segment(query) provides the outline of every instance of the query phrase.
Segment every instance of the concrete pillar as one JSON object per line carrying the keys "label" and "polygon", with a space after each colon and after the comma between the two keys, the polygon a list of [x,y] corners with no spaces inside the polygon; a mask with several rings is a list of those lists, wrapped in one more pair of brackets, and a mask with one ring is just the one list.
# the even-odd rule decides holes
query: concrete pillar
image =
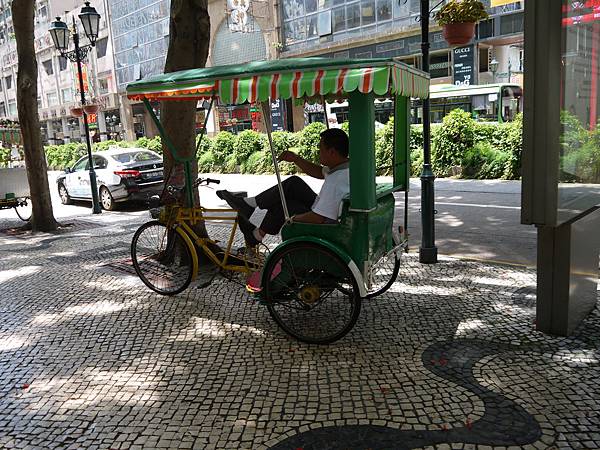
{"label": "concrete pillar", "polygon": [[121,124],[123,131],[123,139],[127,141],[132,141],[136,140],[135,135],[133,119],[133,113],[131,104],[128,99],[122,95],[120,105],[120,116]]}
{"label": "concrete pillar", "polygon": [[108,140],[107,131],[105,112],[103,111],[98,111],[97,118],[98,127],[99,129],[101,142],[102,141]]}
{"label": "concrete pillar", "polygon": [[61,120],[62,131],[63,133],[65,143],[69,143],[72,141],[71,136],[70,129],[68,125],[68,118],[66,117],[62,117]]}

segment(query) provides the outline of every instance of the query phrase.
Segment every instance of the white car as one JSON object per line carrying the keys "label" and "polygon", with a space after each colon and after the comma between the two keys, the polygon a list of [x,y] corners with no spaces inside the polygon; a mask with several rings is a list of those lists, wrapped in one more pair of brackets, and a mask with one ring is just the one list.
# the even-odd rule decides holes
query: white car
{"label": "white car", "polygon": [[[116,203],[131,200],[145,200],[154,195],[161,195],[163,188],[163,161],[160,155],[152,151],[141,148],[116,148],[112,147],[108,150],[92,153],[92,158],[96,175],[100,203],[105,210],[114,210]],[[90,184],[88,159],[87,155],[78,160],[73,166],[57,177],[57,186],[62,204],[70,204],[72,199],[83,200],[92,200]]]}

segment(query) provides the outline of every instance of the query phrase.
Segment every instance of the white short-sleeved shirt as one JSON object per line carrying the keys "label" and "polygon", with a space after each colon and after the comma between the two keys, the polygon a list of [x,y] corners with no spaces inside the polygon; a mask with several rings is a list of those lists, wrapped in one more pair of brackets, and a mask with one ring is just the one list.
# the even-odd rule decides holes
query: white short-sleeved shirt
{"label": "white short-sleeved shirt", "polygon": [[320,191],[311,209],[315,213],[335,221],[338,219],[341,201],[350,192],[349,181],[349,170],[348,163],[344,163],[331,170],[327,167],[323,167],[324,182]]}

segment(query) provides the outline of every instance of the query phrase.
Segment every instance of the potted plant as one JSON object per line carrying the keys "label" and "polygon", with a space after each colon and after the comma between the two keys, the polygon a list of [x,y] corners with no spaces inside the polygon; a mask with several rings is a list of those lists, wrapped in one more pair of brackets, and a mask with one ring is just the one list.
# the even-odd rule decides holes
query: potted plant
{"label": "potted plant", "polygon": [[71,114],[75,117],[81,117],[83,114],[83,108],[80,106],[72,106],[70,109]]}
{"label": "potted plant", "polygon": [[92,103],[90,104],[85,104],[83,108],[86,114],[93,114],[97,113],[99,109],[99,105]]}
{"label": "potted plant", "polygon": [[468,44],[474,36],[475,28],[475,24],[480,21],[489,17],[482,2],[478,0],[450,0],[435,14],[435,18],[439,25],[443,26],[443,35],[445,39],[450,45],[459,46]]}

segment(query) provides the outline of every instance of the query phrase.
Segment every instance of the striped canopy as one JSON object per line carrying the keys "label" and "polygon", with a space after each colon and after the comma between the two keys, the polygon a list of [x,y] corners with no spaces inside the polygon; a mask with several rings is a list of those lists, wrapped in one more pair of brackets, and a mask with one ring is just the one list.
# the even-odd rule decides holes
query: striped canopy
{"label": "striped canopy", "polygon": [[392,59],[385,58],[367,59],[294,58],[280,60],[253,62],[248,64],[220,66],[167,73],[129,84],[127,88],[128,99],[137,100],[197,100],[218,97],[222,103],[237,104],[248,102],[265,101],[269,98],[296,99],[313,99],[317,97],[342,97],[349,93],[357,90],[362,93],[372,92],[379,96],[394,94],[410,97],[426,98],[429,94],[429,75]]}

